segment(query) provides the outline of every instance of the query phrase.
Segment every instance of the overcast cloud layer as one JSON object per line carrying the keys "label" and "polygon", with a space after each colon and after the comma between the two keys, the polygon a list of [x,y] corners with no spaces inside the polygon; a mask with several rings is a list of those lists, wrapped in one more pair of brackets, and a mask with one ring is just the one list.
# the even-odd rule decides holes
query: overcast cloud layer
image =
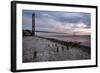
{"label": "overcast cloud layer", "polygon": [[35,11],[23,10],[22,21],[23,19],[22,23],[23,21],[23,29],[31,29],[32,27],[32,13],[36,14],[35,15],[35,30],[38,31],[44,31],[55,32],[62,33],[73,34],[74,32],[78,34],[79,35],[90,35],[91,18],[91,14],[89,13],[80,13],[76,12],[78,13],[74,12],[58,12],[54,11],[56,12],[46,11]]}

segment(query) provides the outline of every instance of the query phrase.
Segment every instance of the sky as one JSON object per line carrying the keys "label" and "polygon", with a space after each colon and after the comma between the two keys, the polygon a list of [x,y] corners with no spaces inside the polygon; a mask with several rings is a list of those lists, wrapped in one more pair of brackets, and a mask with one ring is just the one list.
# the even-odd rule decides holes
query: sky
{"label": "sky", "polygon": [[[31,30],[32,28],[32,15],[34,12],[35,16],[35,31],[45,31],[51,32],[62,33],[62,34],[56,34],[52,33],[54,35],[60,35],[64,34],[62,35],[74,35],[72,34],[81,35],[90,35],[91,33],[91,15],[90,13],[86,13],[72,12],[62,12],[58,11],[60,12],[56,11],[58,12],[54,11],[44,11],[28,10],[23,10],[22,17],[22,25],[23,23],[22,27],[23,29],[27,29]],[[45,35],[49,35],[51,34],[45,33],[39,33],[39,32],[37,34]]]}

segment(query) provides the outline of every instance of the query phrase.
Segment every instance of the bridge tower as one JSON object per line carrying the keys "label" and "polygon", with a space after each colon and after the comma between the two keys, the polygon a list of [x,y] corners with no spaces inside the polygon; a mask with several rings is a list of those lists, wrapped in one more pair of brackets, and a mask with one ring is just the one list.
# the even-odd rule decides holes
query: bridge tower
{"label": "bridge tower", "polygon": [[32,13],[32,36],[35,36],[35,13]]}

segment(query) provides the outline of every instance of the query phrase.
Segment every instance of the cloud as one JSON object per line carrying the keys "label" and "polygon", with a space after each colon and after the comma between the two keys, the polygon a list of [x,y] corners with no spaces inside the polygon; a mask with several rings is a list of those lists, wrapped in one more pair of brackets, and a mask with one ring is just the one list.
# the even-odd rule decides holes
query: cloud
{"label": "cloud", "polygon": [[32,18],[31,14],[23,14],[22,19],[22,26],[23,24],[22,28],[25,29],[32,29]]}
{"label": "cloud", "polygon": [[90,26],[91,22],[91,14],[90,13],[86,13],[72,12],[59,12],[53,11],[55,12],[51,11],[44,11],[30,10],[22,10],[25,12],[22,12],[27,14],[28,12],[30,14],[35,13],[36,17],[38,18],[47,17],[53,19],[57,21],[69,23],[78,23],[80,21],[88,25],[88,28]]}
{"label": "cloud", "polygon": [[70,12],[54,12],[46,11],[48,12],[40,11],[35,11],[34,13],[37,15],[35,16],[39,18],[46,17],[53,19],[57,21],[69,23],[75,23],[82,22],[89,26],[90,26],[91,22],[90,24],[91,20],[90,19],[91,14],[89,13],[84,13]]}
{"label": "cloud", "polygon": [[76,24],[75,27],[76,28],[84,28],[88,26],[84,23],[82,22],[81,22],[80,22]]}
{"label": "cloud", "polygon": [[[23,28],[28,28],[28,29],[30,28],[31,30],[32,20],[32,13],[36,14],[35,15],[35,28],[36,30],[45,31],[56,32],[69,34],[73,34],[73,32],[76,32],[78,34],[85,34],[85,33],[86,31],[87,33],[86,34],[91,34],[89,33],[91,32],[88,30],[87,29],[89,28],[90,29],[91,18],[91,14],[87,13],[83,13],[69,12],[58,12],[42,11],[32,11],[24,10],[23,13]],[[87,31],[89,31],[88,33]]]}
{"label": "cloud", "polygon": [[76,34],[77,35],[91,35],[91,29],[89,28],[83,28],[79,29],[75,29],[74,31]]}
{"label": "cloud", "polygon": [[[73,24],[75,23],[67,23],[65,24],[52,19],[42,18],[41,21],[38,17],[36,20],[36,30],[40,30],[53,32],[64,33],[70,33],[74,32],[74,30],[79,29],[84,29],[88,26],[86,24],[81,22],[77,23]],[[75,32],[76,32],[77,31],[75,31]]]}

